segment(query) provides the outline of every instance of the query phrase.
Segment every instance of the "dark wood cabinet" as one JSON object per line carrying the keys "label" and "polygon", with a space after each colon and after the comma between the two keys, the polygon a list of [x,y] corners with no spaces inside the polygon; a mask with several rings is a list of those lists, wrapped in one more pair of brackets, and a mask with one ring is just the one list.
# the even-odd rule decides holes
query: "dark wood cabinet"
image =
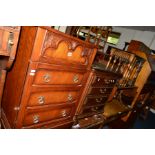
{"label": "dark wood cabinet", "polygon": [[96,49],[95,46],[60,32],[49,27],[22,27],[18,50],[16,60],[12,69],[8,74],[6,81],[5,89],[3,98],[2,103],[2,118],[3,124],[5,128],[71,128],[76,110],[79,104],[79,100],[83,92],[91,67],[94,58],[96,53]]}
{"label": "dark wood cabinet", "polygon": [[92,127],[98,128],[103,125],[103,124],[105,120],[104,115],[103,115],[105,103],[110,99],[110,94],[112,97],[115,93],[114,91],[112,92],[113,89],[118,79],[119,80],[122,76],[122,75],[114,73],[107,71],[92,70],[89,75],[88,79],[87,84],[83,92],[78,109],[76,113],[75,120],[76,120],[74,125],[73,128],[94,128]]}

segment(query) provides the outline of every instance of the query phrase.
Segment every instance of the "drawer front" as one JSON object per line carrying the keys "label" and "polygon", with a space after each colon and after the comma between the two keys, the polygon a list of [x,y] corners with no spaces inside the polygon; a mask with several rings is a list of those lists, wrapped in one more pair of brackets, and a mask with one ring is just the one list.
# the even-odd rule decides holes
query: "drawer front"
{"label": "drawer front", "polygon": [[90,87],[89,92],[88,90],[88,94],[110,94],[113,88],[109,88],[105,87],[96,88]]}
{"label": "drawer front", "polygon": [[100,124],[104,122],[104,118],[102,114],[96,114],[98,115],[94,114],[93,116],[82,118],[84,119],[79,119],[78,122],[80,128],[90,128],[88,127],[95,128],[99,128],[100,125],[102,125]]}
{"label": "drawer front", "polygon": [[26,129],[70,129],[72,127],[73,123],[73,119],[72,118],[69,118],[65,119],[61,121],[62,120],[58,120],[56,121],[51,123],[49,122],[44,122],[46,123],[42,122],[44,123],[34,124],[36,125],[32,124],[34,125],[24,126],[21,128]]}
{"label": "drawer front", "polygon": [[65,103],[76,101],[78,99],[79,91],[57,91],[53,90],[55,91],[50,91],[38,92],[32,93],[29,99],[28,107],[29,106],[36,106],[43,105],[52,104],[54,105],[62,103],[60,104],[67,104]]}
{"label": "drawer front", "polygon": [[57,122],[57,124],[53,123],[55,124],[52,124],[44,125],[39,128],[44,129],[71,129],[73,122],[74,121],[69,121],[65,120],[65,123],[61,122],[63,123]]}
{"label": "drawer front", "polygon": [[84,103],[84,106],[90,106],[103,104],[107,101],[108,97],[106,96],[103,97],[103,96],[99,97],[86,97],[86,99]]}
{"label": "drawer front", "polygon": [[110,78],[105,77],[107,78],[101,77],[95,77],[93,83],[92,81],[92,86],[96,87],[94,86],[101,86],[99,87],[106,86],[114,86],[115,82],[116,84],[116,80],[117,79],[113,78],[108,77]]}
{"label": "drawer front", "polygon": [[42,55],[41,57],[45,59],[50,63],[61,63],[66,64],[79,65],[87,67],[91,58],[92,52],[92,48],[88,47],[85,46],[87,45],[83,43],[78,41],[79,40],[74,40],[74,38],[70,38],[66,36],[63,36],[57,33],[51,32],[48,31],[45,36],[44,43],[43,41]]}
{"label": "drawer front", "polygon": [[23,125],[25,126],[38,124],[43,122],[50,121],[54,120],[54,121],[58,120],[62,120],[67,118],[70,117],[71,117],[72,107],[65,107],[67,108],[62,108],[43,111],[31,113],[26,115],[24,121]]}
{"label": "drawer front", "polygon": [[[20,26],[0,26],[0,54],[8,56],[9,56],[13,57],[11,58],[14,59],[14,56],[16,52],[16,49],[18,41],[20,30]],[[12,51],[12,55],[11,53]]]}
{"label": "drawer front", "polygon": [[33,82],[34,84],[43,85],[80,85],[82,83],[83,77],[83,73],[73,72],[66,71],[50,70],[40,69],[36,72],[36,76],[34,78],[34,82]]}

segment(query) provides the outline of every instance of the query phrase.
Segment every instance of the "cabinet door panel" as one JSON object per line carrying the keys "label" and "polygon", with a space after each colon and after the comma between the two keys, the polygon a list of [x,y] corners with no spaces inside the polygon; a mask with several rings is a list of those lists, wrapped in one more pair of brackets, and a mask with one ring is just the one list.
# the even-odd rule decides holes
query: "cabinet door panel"
{"label": "cabinet door panel", "polygon": [[[38,28],[37,36],[35,42],[31,59],[33,61],[47,62],[51,64],[63,64],[67,66],[73,65],[72,66],[72,67],[81,68],[85,69],[90,68],[94,57],[96,52],[96,50],[95,46],[86,42],[80,40],[74,37],[72,37],[63,33],[61,35],[58,31],[51,29],[46,30],[44,29]],[[39,52],[39,56],[38,54]]]}

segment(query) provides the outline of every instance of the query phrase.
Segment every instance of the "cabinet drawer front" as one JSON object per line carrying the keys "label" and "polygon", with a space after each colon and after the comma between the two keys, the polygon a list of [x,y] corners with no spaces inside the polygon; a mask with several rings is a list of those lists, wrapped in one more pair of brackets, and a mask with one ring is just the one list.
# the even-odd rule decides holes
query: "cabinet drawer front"
{"label": "cabinet drawer front", "polygon": [[103,104],[107,101],[108,97],[104,96],[106,97],[101,97],[103,96],[99,97],[87,97],[84,103],[84,106],[90,106]]}
{"label": "cabinet drawer front", "polygon": [[14,59],[15,56],[14,56],[16,52],[16,49],[19,36],[20,30],[20,26],[0,26],[0,55],[9,56],[11,56],[11,59]]}
{"label": "cabinet drawer front", "polygon": [[61,104],[59,103],[65,104],[69,102],[73,102],[73,101],[77,100],[79,93],[78,91],[45,91],[43,92],[38,92],[32,93],[29,99],[28,107],[29,106],[36,106],[41,105],[54,104],[52,105]]}
{"label": "cabinet drawer front", "polygon": [[38,112],[31,113],[26,115],[24,121],[24,126],[32,125],[37,124],[48,121],[52,121],[53,119],[53,121],[66,119],[67,117],[71,117],[71,115],[72,107],[65,107],[67,108],[62,108],[49,110]]}
{"label": "cabinet drawer front", "polygon": [[39,69],[36,74],[35,78],[34,79],[34,84],[49,85],[78,85],[82,83],[83,77],[83,73],[64,71],[51,70],[51,71],[43,69]]}
{"label": "cabinet drawer front", "polygon": [[50,63],[56,63],[56,61],[62,64],[62,63],[65,64],[82,65],[83,67],[87,67],[89,63],[91,56],[92,49],[89,47],[85,47],[87,46],[83,43],[73,39],[72,37],[72,39],[65,36],[60,35],[56,33],[48,31],[45,36],[44,43],[43,41],[42,55],[41,57],[45,59]]}
{"label": "cabinet drawer front", "polygon": [[[73,122],[74,121],[68,121],[66,120],[64,121],[65,123],[62,122],[61,124],[58,120],[57,125],[56,123],[44,125],[39,128],[44,129],[71,129]],[[70,120],[70,119],[69,118],[69,120]]]}
{"label": "cabinet drawer front", "polygon": [[107,87],[95,88],[91,87],[88,92],[88,94],[110,94],[113,88],[105,88]]}
{"label": "cabinet drawer front", "polygon": [[116,79],[111,77],[112,78],[108,77],[110,78],[105,77],[107,78],[101,77],[95,77],[93,82],[92,85],[93,86],[102,86],[100,87],[105,86],[112,86],[116,83]]}
{"label": "cabinet drawer front", "polygon": [[100,124],[104,122],[104,118],[102,114],[96,114],[98,115],[95,114],[89,117],[89,116],[84,117],[86,118],[80,119],[79,118],[78,123],[80,127],[81,128],[91,128],[89,127],[94,128],[99,128],[100,125],[102,125]]}

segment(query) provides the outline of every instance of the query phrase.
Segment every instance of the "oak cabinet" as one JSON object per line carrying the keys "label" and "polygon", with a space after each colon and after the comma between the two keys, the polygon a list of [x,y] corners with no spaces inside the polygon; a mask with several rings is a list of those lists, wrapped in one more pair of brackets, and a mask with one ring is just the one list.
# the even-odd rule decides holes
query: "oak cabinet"
{"label": "oak cabinet", "polygon": [[5,128],[71,128],[73,122],[73,118],[75,114],[79,101],[87,80],[92,63],[96,53],[96,47],[90,44],[60,32],[49,27],[22,27],[20,40],[15,63],[12,69],[8,74],[6,81],[5,89],[3,98],[2,103],[2,120]]}

